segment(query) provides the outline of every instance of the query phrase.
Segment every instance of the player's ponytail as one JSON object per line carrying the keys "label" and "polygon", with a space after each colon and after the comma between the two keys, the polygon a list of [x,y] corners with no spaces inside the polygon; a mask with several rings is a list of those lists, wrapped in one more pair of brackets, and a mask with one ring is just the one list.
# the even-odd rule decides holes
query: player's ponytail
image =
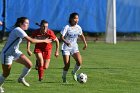
{"label": "player's ponytail", "polygon": [[41,20],[40,26],[44,25],[45,23],[49,23],[45,20]]}
{"label": "player's ponytail", "polygon": [[29,19],[26,17],[19,17],[21,18],[17,18],[17,20],[14,26],[15,27],[20,27],[20,25],[24,23],[26,19]]}
{"label": "player's ponytail", "polygon": [[46,23],[49,23],[45,20],[41,20],[40,25],[39,23],[35,23],[36,25],[41,27],[43,25]]}

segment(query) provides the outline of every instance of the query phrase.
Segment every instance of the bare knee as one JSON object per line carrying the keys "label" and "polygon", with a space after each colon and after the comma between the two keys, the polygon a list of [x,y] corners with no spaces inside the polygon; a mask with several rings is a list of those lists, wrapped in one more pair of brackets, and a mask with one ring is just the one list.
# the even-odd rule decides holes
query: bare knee
{"label": "bare knee", "polygon": [[3,72],[3,75],[6,79],[10,74],[10,72]]}
{"label": "bare knee", "polygon": [[82,62],[78,61],[76,63],[77,66],[81,66],[82,64]]}
{"label": "bare knee", "polygon": [[32,63],[28,63],[30,64],[25,65],[28,69],[32,68],[33,64]]}
{"label": "bare knee", "polygon": [[31,64],[30,63],[29,68],[32,68],[33,64]]}
{"label": "bare knee", "polygon": [[30,69],[32,66],[32,62],[23,54],[22,54],[19,59],[16,60],[16,62],[17,62],[24,65],[26,67]]}
{"label": "bare knee", "polygon": [[11,69],[11,65],[6,65],[2,64],[3,74],[3,75],[5,78],[9,76]]}
{"label": "bare knee", "polygon": [[82,59],[80,57],[79,59],[75,59],[77,66],[81,66],[82,64]]}
{"label": "bare knee", "polygon": [[49,67],[50,59],[46,60],[45,60],[43,65],[44,67],[44,69],[48,69]]}
{"label": "bare knee", "polygon": [[70,66],[69,64],[66,64],[63,69],[66,71],[68,71],[68,70]]}
{"label": "bare knee", "polygon": [[48,67],[44,67],[45,70],[49,68]]}

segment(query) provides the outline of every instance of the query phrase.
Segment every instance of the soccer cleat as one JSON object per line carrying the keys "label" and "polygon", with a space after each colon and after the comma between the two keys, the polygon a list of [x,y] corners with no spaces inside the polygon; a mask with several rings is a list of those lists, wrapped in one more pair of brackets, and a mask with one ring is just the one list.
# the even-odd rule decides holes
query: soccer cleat
{"label": "soccer cleat", "polygon": [[66,77],[64,77],[62,76],[63,83],[67,83]]}
{"label": "soccer cleat", "polygon": [[71,73],[73,77],[74,80],[77,81],[77,77],[76,73],[73,73],[73,70]]}
{"label": "soccer cleat", "polygon": [[4,93],[4,87],[3,89],[1,85],[0,89],[0,93]]}
{"label": "soccer cleat", "polygon": [[28,87],[30,86],[29,83],[26,82],[24,78],[20,78],[19,77],[18,82],[23,84],[24,85]]}

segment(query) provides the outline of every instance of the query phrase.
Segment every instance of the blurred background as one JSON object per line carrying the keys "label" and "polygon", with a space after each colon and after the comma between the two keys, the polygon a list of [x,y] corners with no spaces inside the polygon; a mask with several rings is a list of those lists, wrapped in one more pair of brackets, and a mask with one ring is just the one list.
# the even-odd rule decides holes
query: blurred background
{"label": "blurred background", "polygon": [[[23,16],[28,17],[30,21],[30,28],[28,29],[35,29],[39,27],[35,25],[36,22],[40,23],[40,22],[43,18],[49,22],[49,28],[55,31],[55,32],[59,32],[68,22],[69,14],[73,12],[75,12],[79,13],[79,24],[82,28],[84,33],[88,35],[98,36],[104,35],[104,34],[106,30],[107,7],[107,1],[109,0],[17,0],[0,0],[0,20],[4,22],[5,22],[5,31],[3,32],[7,32],[11,31],[12,27],[16,21],[17,18]],[[135,36],[139,36],[140,30],[140,0],[116,0],[116,29],[117,35],[123,36],[124,37],[128,35],[129,36],[133,35]],[[0,28],[1,32],[2,30],[2,25]]]}

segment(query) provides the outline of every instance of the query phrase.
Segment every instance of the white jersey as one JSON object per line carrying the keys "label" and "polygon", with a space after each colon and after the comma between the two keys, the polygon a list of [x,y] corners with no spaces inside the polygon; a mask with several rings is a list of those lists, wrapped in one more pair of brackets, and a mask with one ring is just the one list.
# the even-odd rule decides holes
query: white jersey
{"label": "white jersey", "polygon": [[82,30],[80,26],[79,25],[75,25],[74,27],[69,26],[71,25],[66,25],[62,31],[59,33],[63,34],[61,35],[64,36],[65,40],[70,43],[71,46],[68,47],[64,42],[62,45],[62,50],[66,50],[78,47],[77,40],[79,35],[82,35]]}
{"label": "white jersey", "polygon": [[18,50],[19,52],[19,46],[22,41],[22,40],[26,35],[27,37],[27,35],[24,30],[23,30],[19,27],[17,27],[12,31],[11,32],[7,41],[7,42],[2,51],[2,54],[7,55],[11,55],[17,52]]}

